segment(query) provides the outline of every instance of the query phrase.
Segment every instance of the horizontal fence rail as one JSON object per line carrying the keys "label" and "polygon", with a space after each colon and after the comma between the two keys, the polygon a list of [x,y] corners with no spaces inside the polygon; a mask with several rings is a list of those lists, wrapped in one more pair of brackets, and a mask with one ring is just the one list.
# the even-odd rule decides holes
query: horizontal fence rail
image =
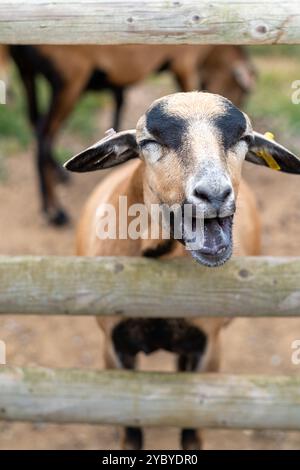
{"label": "horizontal fence rail", "polygon": [[300,377],[236,376],[218,374],[166,373],[115,371],[52,370],[40,368],[26,369],[5,367],[0,369],[0,419],[6,420],[101,424],[160,426],[267,429],[300,430]]}
{"label": "horizontal fence rail", "polygon": [[218,316],[235,317],[280,316],[300,316],[300,258],[271,258],[257,257],[235,258],[220,268],[205,268],[190,259],[163,261],[129,257],[78,258],[74,257],[0,257],[0,314],[98,315],[119,315],[125,317],[210,317]]}
{"label": "horizontal fence rail", "polygon": [[152,44],[269,44],[300,43],[300,4],[298,0],[279,1],[273,0],[239,0],[238,2],[230,0],[172,0],[97,0],[57,0],[53,1],[41,0],[1,0],[0,5],[0,43],[6,44]]}

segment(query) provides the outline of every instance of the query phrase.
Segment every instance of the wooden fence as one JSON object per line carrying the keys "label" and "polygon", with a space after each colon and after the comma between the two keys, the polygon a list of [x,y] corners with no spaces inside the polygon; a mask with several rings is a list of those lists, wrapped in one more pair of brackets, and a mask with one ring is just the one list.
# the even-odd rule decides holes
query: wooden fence
{"label": "wooden fence", "polygon": [[300,314],[300,258],[237,258],[217,269],[207,269],[188,259],[184,260],[160,261],[141,258],[106,257],[102,258],[50,257],[0,257],[0,313],[67,315],[116,315],[138,317],[167,317],[224,316],[228,317],[289,316],[296,316]]}
{"label": "wooden fence", "polygon": [[[0,259],[0,314],[123,315],[152,317],[233,316],[300,316],[300,259],[245,258],[235,259],[220,269],[207,270],[189,261],[174,261],[166,262],[131,258],[79,259],[74,258],[4,257]],[[168,425],[195,427],[300,429],[300,379],[296,377],[234,376],[216,374],[173,374],[146,372],[31,369],[0,366],[0,418],[7,420],[98,423],[136,425]],[[5,0],[0,3],[0,43],[7,44],[290,44],[300,44],[300,1],[246,0],[237,2],[224,0],[125,1],[45,0]]]}
{"label": "wooden fence", "polygon": [[267,44],[300,43],[300,4],[298,0],[283,1],[279,0],[241,0],[237,2],[228,0],[97,0],[52,0],[0,0],[0,43],[34,44],[171,44]]}
{"label": "wooden fence", "polygon": [[[300,258],[237,258],[218,269],[207,269],[187,260],[158,261],[137,258],[13,257],[0,257],[0,314],[111,315],[146,317],[219,316],[292,316],[300,315]],[[84,422],[88,423],[162,425],[246,428],[300,429],[300,377],[234,376],[207,374],[176,374],[116,371],[51,370],[40,368],[28,369],[0,366],[0,419],[12,420],[60,422]]]}
{"label": "wooden fence", "polygon": [[300,430],[300,377],[233,376],[220,374],[166,373],[120,371],[51,370],[42,368],[26,369],[2,367],[0,371],[0,418],[8,420],[39,421],[62,423],[80,423],[161,426],[232,428],[273,429]]}

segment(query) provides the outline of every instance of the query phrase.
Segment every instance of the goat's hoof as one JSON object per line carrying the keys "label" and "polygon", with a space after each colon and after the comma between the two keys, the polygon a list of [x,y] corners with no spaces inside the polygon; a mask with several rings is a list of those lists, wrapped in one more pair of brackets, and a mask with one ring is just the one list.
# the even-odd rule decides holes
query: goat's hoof
{"label": "goat's hoof", "polygon": [[181,435],[181,446],[183,450],[202,450],[202,442],[201,437],[197,431],[193,429],[183,429]]}
{"label": "goat's hoof", "polygon": [[64,212],[61,208],[54,213],[49,216],[48,214],[48,220],[50,224],[56,227],[62,227],[67,225],[70,223],[70,219],[67,213],[65,212]]}
{"label": "goat's hoof", "polygon": [[125,429],[122,438],[122,444],[121,446],[122,450],[141,450],[143,447],[143,434],[141,428],[129,427]]}

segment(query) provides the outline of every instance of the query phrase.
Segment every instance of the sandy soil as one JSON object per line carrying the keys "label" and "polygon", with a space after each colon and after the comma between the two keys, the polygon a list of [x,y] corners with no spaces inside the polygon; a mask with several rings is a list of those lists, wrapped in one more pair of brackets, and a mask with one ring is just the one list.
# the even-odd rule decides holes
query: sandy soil
{"label": "sandy soil", "polygon": [[[74,176],[71,184],[60,189],[61,197],[72,216],[73,226],[62,230],[51,229],[40,219],[32,156],[30,151],[23,155],[18,155],[5,159],[7,178],[0,183],[0,219],[1,223],[0,244],[0,254],[48,254],[69,255],[73,253],[74,239],[74,227],[83,203],[99,178],[98,174]],[[36,317],[2,316],[0,320],[0,338],[6,342],[8,365],[95,368],[101,368],[100,343],[101,339],[93,318]],[[237,319],[224,331],[223,338],[222,372],[235,373],[298,374],[300,368],[291,364],[291,342],[300,337],[300,320],[262,319],[255,320]],[[299,179],[246,164],[245,176],[255,189],[263,218],[263,255],[300,255],[299,239],[300,235],[300,202]],[[118,449],[118,434],[114,428],[101,426],[32,424],[0,422],[0,449]],[[209,430],[204,433],[205,449],[300,449],[300,433],[291,433],[268,431],[221,431]],[[158,93],[153,84],[138,86],[129,93],[129,104],[123,121],[129,127],[134,126],[137,118],[146,106]],[[146,447],[154,449],[178,448],[178,431],[173,429],[146,430]],[[165,369],[169,367],[170,360],[166,354],[161,353],[153,355],[150,368],[158,368],[163,362]],[[110,110],[108,106],[99,117],[99,137],[110,125]],[[170,91],[162,86],[160,90],[162,95]]]}

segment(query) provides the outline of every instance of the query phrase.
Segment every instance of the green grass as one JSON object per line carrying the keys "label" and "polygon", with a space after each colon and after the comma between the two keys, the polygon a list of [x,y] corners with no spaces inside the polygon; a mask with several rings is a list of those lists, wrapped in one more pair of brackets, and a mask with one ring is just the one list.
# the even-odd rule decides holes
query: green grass
{"label": "green grass", "polygon": [[300,58],[300,45],[258,45],[249,47],[250,53],[256,56],[268,56],[268,57],[272,56],[281,57],[279,56],[288,57],[293,57]]}
{"label": "green grass", "polygon": [[291,86],[293,81],[300,79],[300,60],[290,57],[281,57],[275,58],[271,57],[267,60],[261,57],[257,59],[259,75],[258,83],[255,91],[249,100],[247,111],[251,117],[263,119],[276,126],[280,132],[288,132],[288,134],[296,136],[299,135],[300,123],[300,105],[293,104],[291,99],[293,90]]}

